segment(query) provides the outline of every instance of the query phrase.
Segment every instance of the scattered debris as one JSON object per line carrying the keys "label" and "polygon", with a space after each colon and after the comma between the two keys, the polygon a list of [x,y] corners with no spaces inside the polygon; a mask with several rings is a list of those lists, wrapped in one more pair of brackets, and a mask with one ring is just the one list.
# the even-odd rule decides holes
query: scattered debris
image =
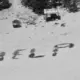
{"label": "scattered debris", "polygon": [[74,46],[74,44],[72,43],[61,43],[63,44],[58,44],[54,46],[54,48],[52,52],[53,52],[52,56],[56,56],[57,55],[60,48],[68,48],[66,47],[71,48],[75,47]]}
{"label": "scattered debris", "polygon": [[73,48],[74,46],[73,42],[72,44],[71,42],[69,45],[69,48]]}
{"label": "scattered debris", "polygon": [[29,56],[29,58],[34,58],[35,56],[34,52],[33,54],[32,52]]}
{"label": "scattered debris", "polygon": [[45,56],[43,55],[41,55],[35,56],[35,53],[36,49],[34,48],[32,48],[30,52],[31,54],[30,53],[29,58],[40,58]]}
{"label": "scattered debris", "polygon": [[22,55],[23,54],[19,54],[21,50],[22,51],[27,49],[18,49],[16,50],[12,53],[13,55],[12,59],[20,59],[15,57],[18,55]]}
{"label": "scattered debris", "polygon": [[5,56],[6,53],[3,51],[1,53],[0,51],[0,56],[3,55],[1,56]]}
{"label": "scattered debris", "polygon": [[57,52],[55,52],[51,55],[54,56],[58,55],[57,54]]}
{"label": "scattered debris", "polygon": [[64,48],[68,47],[69,48],[73,48],[74,46],[74,44],[72,43],[61,43],[63,44],[58,44],[53,47],[60,49],[58,48]]}
{"label": "scattered debris", "polygon": [[52,53],[53,51],[52,56],[56,56],[58,51],[58,48],[57,48],[53,49]]}
{"label": "scattered debris", "polygon": [[5,54],[7,54],[5,52],[1,51],[0,54],[0,61],[3,61],[4,59]]}
{"label": "scattered debris", "polygon": [[0,56],[0,61],[3,61],[4,59],[4,57],[2,56]]}
{"label": "scattered debris", "polygon": [[66,26],[64,22],[63,24],[62,22],[61,27],[65,27]]}
{"label": "scattered debris", "polygon": [[35,53],[33,53],[29,55],[29,58],[40,58],[45,56],[46,55],[41,55],[35,56]]}

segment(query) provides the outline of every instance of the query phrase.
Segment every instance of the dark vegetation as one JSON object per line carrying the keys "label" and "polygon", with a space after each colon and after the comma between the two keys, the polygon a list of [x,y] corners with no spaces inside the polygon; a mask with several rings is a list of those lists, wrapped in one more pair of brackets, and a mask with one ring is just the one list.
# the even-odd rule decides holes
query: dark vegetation
{"label": "dark vegetation", "polygon": [[[22,5],[26,8],[27,7],[33,11],[33,13],[37,14],[39,16],[45,15],[44,10],[45,8],[45,10],[50,9],[57,9],[57,7],[59,7],[63,9],[64,8],[67,12],[71,13],[75,13],[79,11],[80,10],[77,4],[79,1],[77,0],[21,0]],[[46,15],[45,21],[48,22],[54,21],[57,20],[61,20],[61,16],[56,14],[57,13],[52,13],[51,12],[50,17],[47,17]]]}
{"label": "dark vegetation", "polygon": [[1,11],[5,9],[9,9],[11,6],[12,4],[8,1],[10,0],[0,0],[0,11]]}
{"label": "dark vegetation", "polygon": [[75,4],[79,1],[77,0],[22,0],[21,2],[23,6],[28,7],[34,11],[32,12],[34,12],[38,14],[44,14],[43,11],[45,9],[56,8],[60,6],[60,7],[68,9],[69,12],[77,12],[78,10],[77,4]]}

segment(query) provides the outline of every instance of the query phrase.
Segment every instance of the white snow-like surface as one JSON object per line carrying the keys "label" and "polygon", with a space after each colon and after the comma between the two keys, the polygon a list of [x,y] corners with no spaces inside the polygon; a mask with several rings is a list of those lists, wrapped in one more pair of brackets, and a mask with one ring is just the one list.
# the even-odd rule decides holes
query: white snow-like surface
{"label": "white snow-like surface", "polygon": [[[6,51],[7,55],[5,58],[5,61],[1,62],[0,63],[0,76],[1,80],[19,80],[17,79],[21,80],[24,79],[24,80],[28,79],[29,80],[80,80],[80,62],[79,64],[80,58],[80,44],[79,46],[80,40],[80,27],[79,18],[79,13],[75,14],[77,15],[73,14],[67,14],[64,17],[62,21],[66,22],[67,24],[68,25],[64,28],[59,27],[61,26],[50,26],[50,24],[45,24],[45,27],[39,27],[35,28],[32,26],[27,27],[29,28],[23,28],[15,30],[10,27],[12,26],[8,26],[5,30],[4,28],[3,30],[4,24],[0,23],[2,25],[1,30],[2,28],[3,32],[11,32],[8,34],[0,34],[0,44],[1,50],[2,50]],[[67,48],[63,49],[60,50],[57,57],[53,57],[51,56],[53,47],[56,44],[61,43],[65,43],[67,42],[71,42],[75,44],[74,48],[70,49]],[[48,56],[40,59],[32,59],[28,58],[28,55],[31,48],[34,48],[32,47],[36,47],[37,51],[37,54],[45,54]],[[23,55],[18,57],[21,59],[17,60],[13,60],[11,59],[12,53],[16,48],[23,48],[27,49],[20,54],[24,54]],[[68,35],[65,36],[60,34],[64,34],[66,32]],[[8,24],[4,21],[6,24],[4,25]],[[53,31],[53,35],[52,33]]]}

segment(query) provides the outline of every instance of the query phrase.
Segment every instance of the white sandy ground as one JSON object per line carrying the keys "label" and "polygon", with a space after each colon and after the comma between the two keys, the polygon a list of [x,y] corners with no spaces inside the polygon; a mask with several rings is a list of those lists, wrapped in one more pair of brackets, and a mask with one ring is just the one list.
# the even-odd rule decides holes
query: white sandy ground
{"label": "white sandy ground", "polygon": [[[80,30],[80,25],[79,21],[80,13],[76,13],[78,14],[66,14],[65,19],[64,17],[62,21],[63,21],[67,23],[67,26],[64,28],[59,27],[61,26],[55,26],[54,25],[50,23],[51,24],[46,24],[44,25],[46,26],[41,28],[40,26],[36,28],[32,27],[34,26],[29,26],[29,28],[23,28],[15,30],[12,28],[10,23],[7,28],[7,24],[8,22],[9,24],[9,20],[7,23],[5,21],[0,21],[2,22],[0,24],[2,25],[1,29],[5,32],[8,34],[0,34],[0,44],[1,50],[2,50],[6,51],[7,55],[6,53],[5,60],[2,62],[0,62],[0,79],[3,80],[38,80],[80,80],[80,62],[79,64],[80,58],[80,44],[79,46],[80,40],[80,36],[79,38]],[[60,43],[64,43],[67,42],[71,42],[75,44],[74,48],[70,49],[66,48],[64,49],[60,49],[60,50],[57,57],[52,57],[52,50],[54,45]],[[44,58],[36,59],[32,59],[28,58],[28,55],[31,48],[32,48],[35,47],[37,48],[37,54],[44,54],[48,55]],[[21,59],[17,60],[13,60],[11,59],[12,55],[12,52],[18,48],[24,48],[27,50],[25,51],[24,51],[20,54],[24,54],[23,55],[18,57]],[[65,36],[61,34],[67,33],[67,35]],[[3,27],[6,26],[6,27],[4,30]],[[3,23],[5,22],[5,26]],[[50,26],[51,25],[52,25],[54,26]],[[9,34],[7,33],[10,32]]]}

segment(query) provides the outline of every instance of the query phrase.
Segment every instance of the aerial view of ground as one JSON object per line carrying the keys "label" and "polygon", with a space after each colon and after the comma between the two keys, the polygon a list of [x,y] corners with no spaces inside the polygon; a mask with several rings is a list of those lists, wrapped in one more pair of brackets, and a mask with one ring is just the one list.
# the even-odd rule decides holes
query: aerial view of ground
{"label": "aerial view of ground", "polygon": [[[79,64],[80,56],[80,43],[79,45],[80,39],[80,30],[79,32],[80,26],[80,22],[79,16],[80,18],[80,12],[74,13],[68,13],[67,11],[60,9],[58,11],[61,17],[61,19],[59,20],[48,22],[45,21],[43,16],[39,16],[33,13],[32,12],[31,10],[23,8],[24,7],[20,8],[22,6],[18,6],[20,7],[12,10],[12,7],[10,10],[6,11],[0,12],[0,76],[1,80],[23,80],[21,79],[28,80],[80,80],[80,62]],[[18,20],[21,26],[15,26],[17,20]],[[14,20],[14,24],[13,22]],[[18,28],[15,28],[16,27]]]}

